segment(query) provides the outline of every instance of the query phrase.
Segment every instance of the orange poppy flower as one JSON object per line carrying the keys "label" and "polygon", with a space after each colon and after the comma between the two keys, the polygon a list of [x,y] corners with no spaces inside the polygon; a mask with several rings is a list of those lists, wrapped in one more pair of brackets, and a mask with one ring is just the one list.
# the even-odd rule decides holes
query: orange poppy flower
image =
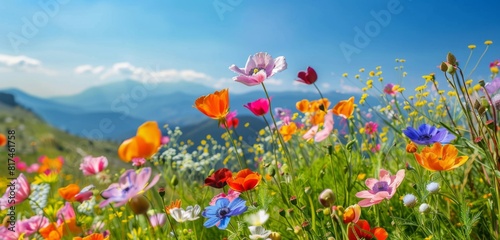
{"label": "orange poppy flower", "polygon": [[40,229],[39,232],[41,236],[45,239],[52,240],[57,240],[61,239],[63,235],[62,231],[60,231],[54,223],[51,223],[45,227]]}
{"label": "orange poppy flower", "polygon": [[291,122],[287,125],[282,125],[279,130],[280,134],[282,134],[283,138],[283,139],[285,142],[289,141],[292,137],[293,134],[297,131],[297,127],[295,123],[293,122]]}
{"label": "orange poppy flower", "polygon": [[38,169],[38,173],[43,173],[48,174],[51,172],[59,173],[63,166],[64,161],[62,157],[58,157],[53,159],[47,157],[47,156],[43,156],[39,158],[40,166]]}
{"label": "orange poppy flower", "polygon": [[326,113],[325,111],[316,111],[314,115],[311,116],[310,121],[313,126],[315,125],[319,125],[323,123]]}
{"label": "orange poppy flower", "polygon": [[420,154],[418,153],[414,153],[417,162],[423,167],[431,171],[442,171],[451,170],[456,168],[464,164],[468,160],[469,156],[462,156],[458,157],[458,151],[456,147],[450,144],[442,146],[441,143],[437,142],[431,147],[425,147]]}
{"label": "orange poppy flower", "polygon": [[259,183],[262,178],[262,177],[259,173],[255,172],[253,172],[249,169],[244,169],[240,171],[239,171],[234,178],[228,178],[226,181],[229,187],[234,190],[238,192],[242,192],[250,190],[255,188]]}
{"label": "orange poppy flower", "polygon": [[61,197],[67,201],[71,202],[75,201],[75,195],[77,195],[80,191],[80,189],[78,185],[74,184],[69,184],[68,186],[64,187],[58,189],[58,192]]}
{"label": "orange poppy flower", "polygon": [[161,131],[158,126],[157,122],[153,121],[148,121],[143,124],[138,128],[136,136],[128,139],[123,142],[120,146],[118,150],[118,154],[121,159],[126,162],[130,162],[133,158],[147,158],[151,157],[155,153],[156,153],[161,144]]}
{"label": "orange poppy flower", "polygon": [[220,91],[215,91],[214,93],[203,96],[198,98],[195,102],[195,106],[198,110],[204,114],[209,117],[217,120],[220,122],[224,122],[229,111],[229,94],[227,88]]}
{"label": "orange poppy flower", "polygon": [[323,99],[316,100],[312,102],[311,103],[311,107],[313,111],[321,111],[326,112],[330,104],[330,101],[326,98],[321,98]]}
{"label": "orange poppy flower", "polygon": [[109,236],[108,235],[105,239],[103,235],[104,234],[98,233],[95,233],[91,234],[87,236],[82,238],[83,237],[74,237],[73,240],[109,240]]}
{"label": "orange poppy flower", "polygon": [[7,143],[7,137],[3,134],[0,133],[0,147],[5,146]]}
{"label": "orange poppy flower", "polygon": [[310,102],[306,99],[304,99],[298,102],[296,102],[296,106],[297,110],[303,113],[309,112],[310,106]]}
{"label": "orange poppy flower", "polygon": [[352,116],[352,115],[354,111],[354,97],[352,97],[347,100],[342,100],[334,106],[333,111],[334,114],[344,118],[347,119]]}

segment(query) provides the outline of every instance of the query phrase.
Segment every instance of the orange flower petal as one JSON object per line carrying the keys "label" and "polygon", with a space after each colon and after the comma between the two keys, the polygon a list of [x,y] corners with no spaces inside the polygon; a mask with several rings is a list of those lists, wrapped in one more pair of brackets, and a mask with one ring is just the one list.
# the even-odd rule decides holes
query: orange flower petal
{"label": "orange flower petal", "polygon": [[229,96],[228,89],[222,89],[224,90],[214,92],[214,93],[204,96],[200,97],[195,100],[195,107],[201,112],[207,116],[211,118],[216,119],[220,121],[223,121],[229,112]]}
{"label": "orange flower petal", "polygon": [[0,147],[5,146],[7,143],[7,137],[3,134],[0,133]]}
{"label": "orange flower petal", "polygon": [[79,193],[80,191],[80,189],[78,185],[74,184],[69,184],[68,186],[61,188],[58,189],[58,192],[61,197],[67,201],[71,202],[75,201],[75,195]]}
{"label": "orange flower petal", "polygon": [[339,101],[335,107],[334,105],[333,112],[334,114],[342,117],[347,119],[347,118],[351,117],[354,111],[354,97],[352,97],[347,100],[343,100]]}
{"label": "orange flower petal", "polygon": [[304,99],[296,103],[296,106],[297,110],[303,113],[304,113],[308,112],[310,107],[310,102],[306,99]]}
{"label": "orange flower petal", "polygon": [[370,232],[375,236],[377,240],[386,240],[388,238],[388,234],[386,230],[385,229],[380,227],[375,227],[377,228],[373,228]]}
{"label": "orange flower petal", "polygon": [[120,146],[118,150],[118,154],[120,158],[124,161],[128,162],[135,158],[148,158],[156,153],[161,144],[161,131],[159,128],[157,123],[153,121],[148,121],[141,125],[138,129],[135,137],[130,138],[124,141]]}

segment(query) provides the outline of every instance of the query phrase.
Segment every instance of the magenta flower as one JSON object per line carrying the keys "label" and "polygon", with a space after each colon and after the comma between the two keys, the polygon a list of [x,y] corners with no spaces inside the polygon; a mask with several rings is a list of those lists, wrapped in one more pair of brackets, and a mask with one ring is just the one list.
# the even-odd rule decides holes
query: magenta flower
{"label": "magenta flower", "polygon": [[91,190],[95,189],[95,186],[91,184],[92,185],[89,185],[80,190],[81,191],[74,196],[75,200],[81,203],[83,202],[91,199],[93,195],[93,191]]}
{"label": "magenta flower", "polygon": [[84,158],[82,163],[80,164],[80,168],[85,176],[94,175],[102,171],[108,166],[108,162],[107,158],[103,156],[97,157],[88,156]]}
{"label": "magenta flower", "polygon": [[273,59],[268,53],[260,52],[252,56],[249,56],[245,68],[240,68],[233,64],[228,68],[239,75],[233,78],[234,81],[240,82],[248,86],[252,86],[257,85],[261,83],[266,79],[274,75],[275,73],[280,72],[286,69],[287,65],[285,57],[281,56],[275,59]]}
{"label": "magenta flower", "polygon": [[319,126],[315,125],[302,136],[306,141],[310,140],[314,138],[315,143],[316,142],[320,142],[326,139],[330,134],[333,129],[334,123],[333,117],[333,113],[332,111],[328,111],[324,118],[323,129],[319,131],[318,132]]}
{"label": "magenta flower", "polygon": [[210,202],[209,205],[214,206],[217,200],[221,198],[226,198],[230,201],[232,201],[237,198],[238,198],[241,193],[233,190],[231,189],[229,189],[228,192],[228,194],[226,194],[223,192],[213,197]]}
{"label": "magenta flower", "polygon": [[[28,219],[20,220],[16,222],[7,222],[9,225],[6,227],[2,225],[0,228],[0,234],[3,238],[1,239],[10,240],[26,239],[36,233],[42,228],[46,227],[49,223],[49,220],[43,216],[35,215]],[[8,228],[9,227],[13,227],[14,232]],[[21,234],[25,238],[20,238]]]}
{"label": "magenta flower", "polygon": [[369,135],[375,134],[377,132],[378,124],[375,122],[370,121],[365,124],[365,133]]}
{"label": "magenta flower", "polygon": [[[237,117],[237,110],[233,111],[230,112],[230,113],[226,115],[226,120],[227,128],[237,128],[237,127],[239,123],[239,119]],[[224,126],[223,122],[219,122],[219,127],[224,127]]]}
{"label": "magenta flower", "polygon": [[384,169],[380,169],[379,175],[379,179],[369,178],[364,182],[370,190],[366,190],[356,193],[356,197],[361,198],[365,198],[357,204],[363,207],[368,207],[377,204],[381,202],[385,199],[390,199],[395,193],[397,188],[403,180],[405,176],[405,170],[403,169],[399,170],[395,176],[391,176],[390,172]]}
{"label": "magenta flower", "polygon": [[398,89],[397,85],[391,84],[393,83],[389,83],[384,87],[383,91],[385,91],[383,92],[389,95],[394,96],[397,94],[397,89]]}
{"label": "magenta flower", "polygon": [[139,167],[145,164],[146,163],[146,159],[144,158],[134,158],[130,161],[132,161],[132,166]]}
{"label": "magenta flower", "polygon": [[74,218],[76,218],[76,214],[70,202],[66,202],[64,206],[60,208],[56,214],[57,219],[58,217],[57,224],[58,225],[59,225],[63,223],[67,220]]}
{"label": "magenta flower", "polygon": [[304,83],[309,85],[314,84],[317,80],[318,77],[316,72],[312,67],[308,67],[306,71],[300,71],[298,74],[298,78],[296,81]]}
{"label": "magenta flower", "polygon": [[140,169],[137,173],[134,170],[130,169],[123,173],[120,178],[119,183],[114,183],[110,185],[107,189],[103,191],[101,195],[105,200],[99,204],[99,207],[102,208],[108,205],[109,203],[114,202],[116,207],[120,206],[128,202],[132,198],[137,195],[141,194],[148,190],[157,183],[160,177],[160,174],[155,175],[149,184],[148,181],[151,177],[152,171],[150,167]]}
{"label": "magenta flower", "polygon": [[164,145],[169,143],[170,142],[170,138],[167,136],[162,136],[160,141],[161,145]]}
{"label": "magenta flower", "polygon": [[243,106],[245,107],[251,111],[254,115],[258,116],[262,116],[268,113],[270,104],[268,99],[266,98],[261,98],[249,103]]}
{"label": "magenta flower", "polygon": [[19,204],[28,198],[31,192],[30,185],[26,177],[21,173],[18,178],[11,181],[7,184],[5,193],[0,199],[0,210],[3,210]]}

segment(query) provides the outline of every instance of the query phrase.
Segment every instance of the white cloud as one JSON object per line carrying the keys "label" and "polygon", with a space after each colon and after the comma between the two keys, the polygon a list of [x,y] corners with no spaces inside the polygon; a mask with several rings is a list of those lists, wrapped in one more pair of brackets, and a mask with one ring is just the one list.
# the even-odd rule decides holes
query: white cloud
{"label": "white cloud", "polygon": [[41,67],[41,63],[39,60],[22,55],[18,56],[6,55],[0,54],[0,67],[6,68],[14,70],[19,70],[28,71],[39,68]]}
{"label": "white cloud", "polygon": [[73,70],[77,74],[93,74],[98,76],[102,79],[122,79],[126,78],[141,81],[147,81],[153,78],[158,81],[186,81],[209,80],[213,79],[209,75],[189,69],[182,70],[172,69],[159,69],[155,70],[146,68],[138,67],[128,62],[121,62],[113,64],[109,69],[102,66],[82,65],[78,66]]}
{"label": "white cloud", "polygon": [[95,67],[91,65],[80,65],[74,69],[74,72],[77,74],[98,74],[102,73],[105,69],[104,66],[95,66]]}
{"label": "white cloud", "polygon": [[10,55],[0,54],[0,72],[16,72],[35,73],[39,74],[40,73],[46,75],[52,76],[57,75],[57,72],[43,67],[41,61],[27,56],[22,55],[16,56]]}
{"label": "white cloud", "polygon": [[360,93],[363,91],[358,87],[347,84],[345,84],[345,81],[342,77],[340,80],[340,87],[337,91],[337,92],[344,93]]}

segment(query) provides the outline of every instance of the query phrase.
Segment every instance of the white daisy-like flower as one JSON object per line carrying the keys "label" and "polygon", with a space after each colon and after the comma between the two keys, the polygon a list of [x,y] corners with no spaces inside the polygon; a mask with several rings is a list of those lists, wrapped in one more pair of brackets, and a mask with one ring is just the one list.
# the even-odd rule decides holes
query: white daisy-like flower
{"label": "white daisy-like flower", "polygon": [[267,214],[265,210],[259,210],[258,212],[247,216],[246,221],[250,224],[248,225],[257,226],[261,226],[268,220],[269,216],[269,214]]}

